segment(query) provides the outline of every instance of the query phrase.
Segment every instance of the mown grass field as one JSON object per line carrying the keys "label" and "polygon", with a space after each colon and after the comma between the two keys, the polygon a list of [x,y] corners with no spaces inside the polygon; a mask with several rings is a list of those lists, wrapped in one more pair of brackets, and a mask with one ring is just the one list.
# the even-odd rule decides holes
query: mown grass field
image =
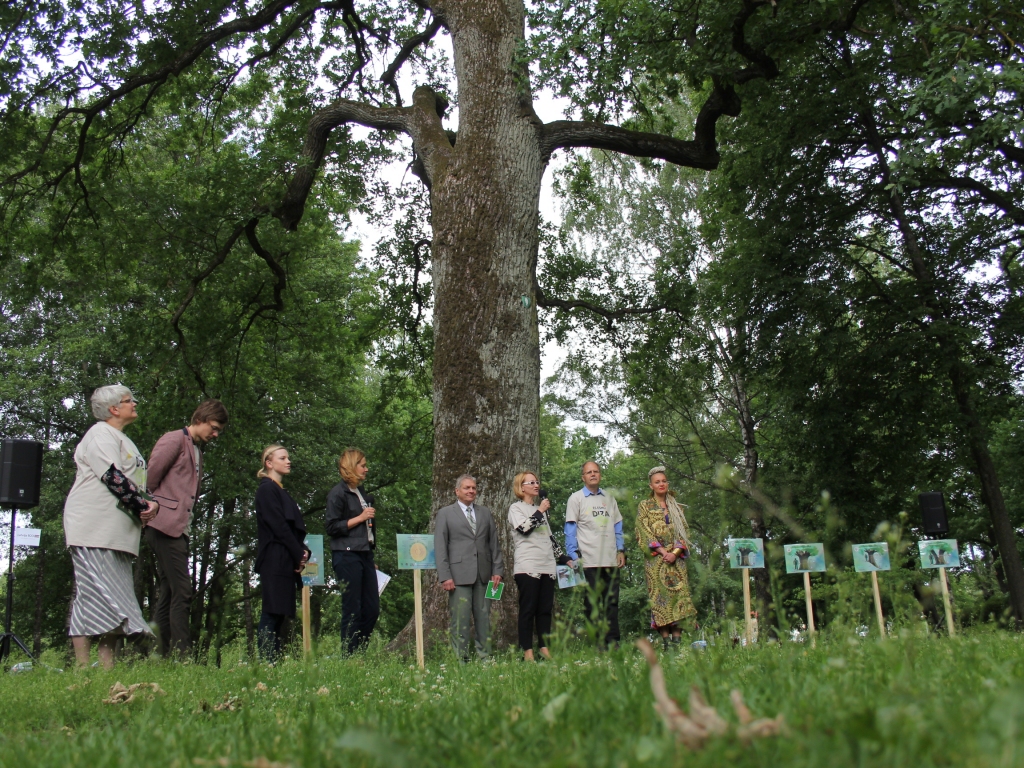
{"label": "mown grass field", "polygon": [[[1024,637],[1009,632],[977,632],[955,639],[904,632],[902,637],[885,641],[845,636],[820,637],[814,649],[795,643],[754,648],[714,647],[662,657],[671,694],[683,702],[694,683],[726,719],[736,721],[728,700],[730,689],[740,689],[755,716],[785,715],[789,733],[746,746],[732,735],[713,739],[697,754],[676,745],[653,710],[647,665],[634,647],[600,655],[581,647],[563,650],[555,662],[527,665],[509,655],[489,664],[458,665],[440,658],[428,661],[426,674],[410,667],[408,660],[377,649],[356,660],[339,660],[325,647],[315,663],[289,659],[274,668],[234,659],[220,668],[149,661],[120,664],[111,673],[95,669],[58,673],[42,669],[0,676],[0,766],[268,766],[272,763],[291,766],[758,766],[1024,766]],[[156,682],[167,693],[122,704],[102,704],[113,683]],[[214,706],[227,701],[234,706],[217,712]]]}

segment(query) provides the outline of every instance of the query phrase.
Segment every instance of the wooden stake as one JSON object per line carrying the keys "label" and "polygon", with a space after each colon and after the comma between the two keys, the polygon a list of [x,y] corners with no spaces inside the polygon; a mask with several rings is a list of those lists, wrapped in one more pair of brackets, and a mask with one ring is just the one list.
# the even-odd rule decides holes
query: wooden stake
{"label": "wooden stake", "polygon": [[308,585],[303,585],[302,590],[302,621],[303,643],[303,649],[306,656],[311,655],[311,587]]}
{"label": "wooden stake", "polygon": [[812,637],[812,644],[814,639],[814,635],[816,631],[814,622],[811,589],[811,585],[809,572],[805,571],[803,574],[804,580],[807,621],[808,630]]}
{"label": "wooden stake", "polygon": [[751,614],[751,604],[749,580],[749,574],[747,569],[741,569],[742,577],[745,618],[745,636],[747,647],[752,646],[753,640],[753,634]]}
{"label": "wooden stake", "polygon": [[885,638],[886,634],[877,575],[875,571],[870,572],[872,582],[872,586],[877,619],[880,635],[880,637]]}
{"label": "wooden stake", "polygon": [[951,604],[945,568],[939,568],[940,574],[940,580],[944,605],[946,622],[950,637],[955,637],[955,632]]}
{"label": "wooden stake", "polygon": [[420,669],[425,669],[424,654],[424,639],[423,622],[422,599],[422,578],[420,569],[414,569],[414,616],[416,643],[417,662]]}

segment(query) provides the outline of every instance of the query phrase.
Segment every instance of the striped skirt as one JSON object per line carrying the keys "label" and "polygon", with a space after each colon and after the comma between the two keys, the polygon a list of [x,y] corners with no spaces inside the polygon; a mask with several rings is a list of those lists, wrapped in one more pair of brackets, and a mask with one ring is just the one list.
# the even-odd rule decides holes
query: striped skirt
{"label": "striped skirt", "polygon": [[70,546],[75,576],[76,588],[72,599],[69,636],[98,636],[110,634],[136,635],[142,633],[153,634],[143,617],[135,595],[132,566],[132,557],[127,553],[110,549]]}

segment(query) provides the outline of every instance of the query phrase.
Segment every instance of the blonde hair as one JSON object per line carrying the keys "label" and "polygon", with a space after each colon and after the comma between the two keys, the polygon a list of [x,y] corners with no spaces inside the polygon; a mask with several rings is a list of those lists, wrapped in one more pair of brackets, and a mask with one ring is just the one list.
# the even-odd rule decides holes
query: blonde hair
{"label": "blonde hair", "polygon": [[525,500],[525,494],[523,491],[523,485],[526,476],[532,476],[536,479],[539,479],[536,473],[529,471],[523,471],[516,475],[513,482],[513,492],[515,496],[521,500]]}
{"label": "blonde hair", "polygon": [[266,468],[266,461],[278,450],[286,450],[284,446],[279,444],[273,444],[268,446],[263,450],[261,458],[261,467],[257,474],[257,478],[265,478],[270,477]]}
{"label": "blonde hair", "polygon": [[356,473],[356,467],[361,461],[365,459],[365,455],[361,450],[354,448],[346,448],[338,459],[338,464],[339,472],[344,482],[351,487],[358,486],[360,479]]}

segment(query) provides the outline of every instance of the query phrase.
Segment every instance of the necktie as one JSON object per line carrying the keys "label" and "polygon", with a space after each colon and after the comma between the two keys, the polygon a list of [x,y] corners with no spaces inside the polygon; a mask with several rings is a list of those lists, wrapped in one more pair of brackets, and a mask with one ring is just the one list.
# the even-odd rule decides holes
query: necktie
{"label": "necktie", "polygon": [[476,534],[477,529],[477,525],[474,510],[472,506],[468,506],[466,510],[466,514],[473,533]]}

